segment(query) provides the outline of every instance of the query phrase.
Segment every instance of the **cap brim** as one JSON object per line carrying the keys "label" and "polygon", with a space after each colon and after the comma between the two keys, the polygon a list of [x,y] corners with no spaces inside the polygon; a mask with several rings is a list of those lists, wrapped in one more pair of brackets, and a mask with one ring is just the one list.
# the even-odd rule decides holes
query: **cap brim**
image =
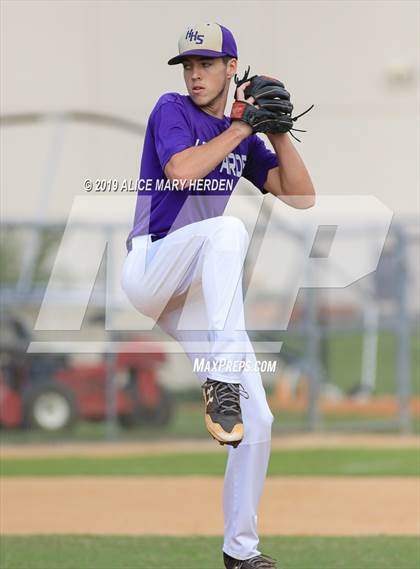
{"label": "cap brim", "polygon": [[227,53],[208,50],[203,50],[193,50],[187,51],[179,55],[172,58],[168,61],[168,65],[173,65],[181,63],[185,57],[187,57],[190,55],[197,55],[205,57],[214,57],[212,58],[221,57],[229,54],[225,54]]}

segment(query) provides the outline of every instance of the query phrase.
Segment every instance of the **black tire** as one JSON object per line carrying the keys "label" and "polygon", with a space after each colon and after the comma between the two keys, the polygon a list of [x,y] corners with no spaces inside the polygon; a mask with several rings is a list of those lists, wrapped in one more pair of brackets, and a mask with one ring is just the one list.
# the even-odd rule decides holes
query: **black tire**
{"label": "black tire", "polygon": [[140,426],[162,427],[169,424],[174,414],[174,401],[171,393],[167,390],[161,387],[160,400],[158,406],[152,409],[151,409],[140,404],[138,404],[133,412],[129,415],[121,415],[119,418],[121,425],[127,428],[132,428]]}
{"label": "black tire", "polygon": [[44,430],[44,431],[53,432],[69,430],[74,427],[78,419],[78,409],[75,396],[71,390],[65,385],[58,382],[49,381],[30,386],[23,394],[24,406],[24,426],[28,428]]}

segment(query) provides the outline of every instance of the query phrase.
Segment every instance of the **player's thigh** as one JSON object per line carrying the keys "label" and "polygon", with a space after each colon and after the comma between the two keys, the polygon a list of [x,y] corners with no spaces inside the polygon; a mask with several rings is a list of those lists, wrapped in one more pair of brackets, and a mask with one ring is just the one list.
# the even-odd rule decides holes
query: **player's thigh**
{"label": "player's thigh", "polygon": [[148,236],[133,239],[133,248],[129,253],[124,264],[121,285],[131,302],[138,310],[146,315],[157,319],[171,298],[188,289],[202,245],[201,240],[192,236],[181,244],[168,236],[164,239],[152,242]]}

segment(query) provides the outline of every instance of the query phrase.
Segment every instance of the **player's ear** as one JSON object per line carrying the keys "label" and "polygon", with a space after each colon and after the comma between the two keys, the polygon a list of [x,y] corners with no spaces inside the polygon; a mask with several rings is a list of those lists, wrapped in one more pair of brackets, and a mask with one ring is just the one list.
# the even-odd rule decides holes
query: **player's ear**
{"label": "player's ear", "polygon": [[233,58],[229,60],[227,64],[227,78],[230,80],[235,74],[237,70],[237,60]]}

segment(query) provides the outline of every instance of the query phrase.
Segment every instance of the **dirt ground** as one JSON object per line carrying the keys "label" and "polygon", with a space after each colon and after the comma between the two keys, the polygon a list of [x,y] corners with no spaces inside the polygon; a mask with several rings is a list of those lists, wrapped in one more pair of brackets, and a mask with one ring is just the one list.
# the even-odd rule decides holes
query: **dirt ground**
{"label": "dirt ground", "polygon": [[[2,510],[0,530],[3,534],[41,534],[45,533],[94,534],[115,534],[220,535],[223,529],[222,508],[223,481],[221,477],[77,477],[55,478],[3,478],[0,486]],[[420,530],[419,517],[420,487],[417,479],[395,477],[382,478],[284,477],[268,479],[261,505],[259,529],[262,535],[322,535],[417,534]]]}
{"label": "dirt ground", "polygon": [[[0,483],[0,499],[1,505],[0,532],[4,534],[64,533],[75,534],[115,534],[220,535],[223,531],[222,505],[223,477],[89,477],[47,477],[1,478]],[[418,478],[400,477],[272,477],[267,480],[261,504],[259,530],[263,535],[360,535],[383,534],[417,535],[420,531],[420,484]],[[1,446],[0,458],[56,456],[107,456],[149,454],[168,452],[226,451],[211,441],[170,441],[155,443],[120,443]],[[273,448],[280,449],[351,447],[368,448],[419,448],[420,438],[383,435],[295,435],[273,439]]]}

